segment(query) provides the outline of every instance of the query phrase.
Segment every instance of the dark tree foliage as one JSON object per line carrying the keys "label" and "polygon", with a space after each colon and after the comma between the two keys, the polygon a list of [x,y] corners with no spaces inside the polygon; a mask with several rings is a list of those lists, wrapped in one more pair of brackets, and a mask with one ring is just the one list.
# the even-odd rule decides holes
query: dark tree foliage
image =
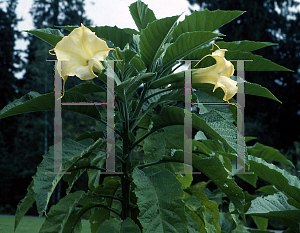
{"label": "dark tree foliage", "polygon": [[240,10],[247,11],[235,20],[227,24],[220,28],[220,32],[226,35],[223,40],[227,42],[232,41],[248,40],[253,41],[262,41],[278,43],[278,46],[273,46],[254,51],[255,54],[260,55],[296,72],[289,72],[247,72],[245,77],[247,81],[257,83],[269,89],[278,99],[282,101],[282,106],[281,104],[268,99],[246,95],[245,123],[246,121],[245,130],[246,136],[256,136],[260,142],[274,147],[278,149],[287,147],[293,145],[293,141],[299,140],[300,117],[299,113],[300,85],[300,78],[299,74],[300,70],[299,61],[300,48],[299,44],[300,38],[300,28],[299,13],[294,13],[290,7],[295,7],[300,4],[292,0],[263,0],[259,1],[239,0],[229,0],[225,1],[213,0],[187,0],[192,4],[198,4],[201,9],[218,10]]}
{"label": "dark tree foliage", "polygon": [[[14,49],[16,39],[22,39],[20,32],[16,31],[16,25],[21,20],[17,17],[16,12],[17,0],[10,0],[6,2],[6,6],[0,9],[0,69],[1,73],[0,82],[0,110],[9,103],[20,96],[16,87],[17,80],[14,76],[15,72],[19,71],[22,61],[20,57],[20,51]],[[15,176],[16,171],[15,168],[15,159],[11,154],[14,148],[13,142],[17,128],[17,124],[15,124],[17,117],[13,117],[0,120],[0,172],[1,180],[0,185],[1,189],[0,204],[0,212],[9,211],[10,209],[9,201],[11,193],[13,193],[14,184],[12,184],[10,179]]]}
{"label": "dark tree foliage", "polygon": [[[36,168],[42,159],[42,155],[48,152],[49,146],[53,145],[54,125],[54,114],[52,110],[47,112],[40,112],[30,113],[3,119],[10,128],[6,130],[1,129],[0,140],[1,151],[6,151],[7,161],[2,163],[1,177],[6,177],[3,181],[7,186],[1,186],[0,208],[7,204],[13,208],[0,209],[0,212],[9,212],[14,213],[18,202],[26,195],[28,186],[32,179],[31,178],[36,172]],[[54,62],[47,62],[48,59],[55,60],[56,56],[51,56],[48,52],[53,47],[41,40],[28,34],[29,45],[26,51],[27,55],[27,62],[23,66],[25,73],[22,79],[16,80],[12,73],[15,69],[13,65],[16,61],[14,49],[14,29],[17,22],[14,18],[14,11],[17,1],[11,0],[10,12],[5,12],[1,9],[1,37],[0,50],[2,74],[0,88],[6,88],[0,94],[5,101],[1,102],[1,109],[11,101],[24,95],[31,91],[35,91],[41,94],[53,92],[54,86]],[[35,28],[54,28],[61,25],[79,25],[82,23],[86,26],[90,25],[91,21],[86,18],[84,12],[84,0],[35,0],[30,12],[33,18]],[[55,204],[60,197],[58,192],[53,201]],[[72,83],[76,78],[69,78],[68,83]],[[29,214],[35,213],[32,209]],[[19,94],[16,96],[15,88]],[[70,123],[68,124],[75,124],[75,122]]]}

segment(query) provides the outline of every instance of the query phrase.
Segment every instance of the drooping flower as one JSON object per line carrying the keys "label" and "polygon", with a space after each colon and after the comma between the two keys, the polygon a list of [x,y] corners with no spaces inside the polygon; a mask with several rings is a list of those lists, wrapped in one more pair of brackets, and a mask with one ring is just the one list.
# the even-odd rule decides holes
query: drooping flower
{"label": "drooping flower", "polygon": [[114,50],[108,47],[105,41],[97,37],[94,32],[93,32],[82,24],[80,25],[82,26],[75,29],[67,36],[63,37],[63,39],[57,43],[54,49],[53,49],[56,55],[58,60],[69,60],[62,62],[62,69],[60,74],[64,82],[63,90],[68,76],[76,76],[82,80],[89,80],[94,78],[98,76],[93,72],[101,72],[104,68],[100,61],[100,60],[104,61],[108,55],[110,50]]}
{"label": "drooping flower", "polygon": [[227,101],[233,97],[237,92],[237,82],[229,78],[234,74],[234,68],[233,64],[229,61],[225,59],[225,52],[229,50],[225,49],[221,49],[216,45],[219,48],[210,55],[207,55],[200,60],[196,65],[207,56],[211,56],[216,60],[216,64],[205,68],[201,68],[193,72],[192,79],[192,83],[210,83],[215,85],[213,90],[214,92],[216,88],[221,87],[225,94],[223,98],[224,101]]}

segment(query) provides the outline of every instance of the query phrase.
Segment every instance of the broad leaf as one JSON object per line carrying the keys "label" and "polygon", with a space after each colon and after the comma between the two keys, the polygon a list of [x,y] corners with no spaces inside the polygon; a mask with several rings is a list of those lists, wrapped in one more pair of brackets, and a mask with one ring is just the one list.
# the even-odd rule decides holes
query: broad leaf
{"label": "broad leaf", "polygon": [[289,160],[284,157],[278,150],[272,147],[266,146],[257,142],[254,146],[248,147],[247,148],[248,153],[256,157],[262,158],[262,159],[266,160],[275,161],[287,164],[293,167],[294,167],[293,163]]}
{"label": "broad leaf", "polygon": [[49,44],[55,47],[56,45],[64,36],[58,29],[52,29],[48,28],[44,29],[42,29],[28,30],[24,31],[34,35],[43,40]]}
{"label": "broad leaf", "polygon": [[[239,212],[243,212],[245,199],[244,198],[244,194],[242,190],[235,182],[224,167],[224,166],[219,157],[215,156],[203,158],[198,156],[193,153],[192,156],[192,166],[202,172],[218,186],[227,196],[231,200],[235,206],[239,211]],[[173,156],[164,156],[162,160],[167,161],[175,162],[175,161],[183,163],[184,161],[184,151],[176,151]]]}
{"label": "broad leaf", "polygon": [[255,223],[259,229],[265,231],[267,229],[268,225],[268,219],[266,218],[264,218],[252,215],[251,217],[252,217]]}
{"label": "broad leaf", "polygon": [[204,45],[212,41],[213,40],[219,39],[222,34],[218,34],[210,32],[204,31],[200,31],[202,32],[187,32],[180,35],[176,42],[172,44],[168,47],[162,60],[164,67],[168,67],[172,65],[176,60],[181,59],[182,59],[187,56],[191,53],[199,49]]}
{"label": "broad leaf", "polygon": [[[106,26],[99,26],[101,27],[95,26],[97,27],[86,27],[89,28],[93,33],[94,31],[97,37],[110,41],[111,42],[112,42],[115,47],[119,47],[122,49],[124,48],[126,44],[132,42],[133,38],[133,35],[128,33],[129,32],[128,29],[121,29],[115,26],[114,27]],[[58,27],[71,31],[78,27],[76,26],[60,26]]]}
{"label": "broad leaf", "polygon": [[269,46],[277,45],[279,44],[268,42],[260,42],[244,40],[245,41],[237,41],[229,42],[219,41],[215,43],[222,49],[226,49],[229,51],[238,50],[244,52],[250,52],[259,49]]}
{"label": "broad leaf", "polygon": [[[91,232],[95,232],[104,221],[109,219],[113,217],[116,218],[120,218],[116,214],[111,212],[110,210],[103,208],[93,208],[91,211],[91,215],[89,219],[89,221],[91,225]],[[108,195],[115,196],[117,192],[120,185],[120,179],[117,175],[112,177],[105,177],[103,183],[103,188],[102,186],[98,186],[95,190],[94,192],[97,194],[104,194]],[[109,207],[112,207],[113,199],[109,198],[105,198],[105,205]]]}
{"label": "broad leaf", "polygon": [[188,220],[187,219],[184,211],[183,192],[181,189],[181,183],[176,179],[176,175],[165,169],[160,170],[160,169],[153,167],[141,170],[136,167],[133,172],[133,181],[136,185],[135,192],[137,199],[137,203],[140,211],[138,219],[143,227],[143,231],[148,232],[186,232]]}
{"label": "broad leaf", "polygon": [[[19,99],[17,99],[10,103],[6,106],[0,111],[0,119],[3,118],[15,115],[32,112],[51,110],[53,111],[55,106],[55,98],[53,93],[43,94],[42,95],[36,92],[31,91]],[[80,113],[98,120],[100,120],[101,116],[96,106],[92,105],[83,105],[79,107],[74,105],[62,105],[62,110],[70,111]],[[75,91],[69,90],[65,94],[61,102],[91,102],[81,94]]]}
{"label": "broad leaf", "polygon": [[300,203],[300,182],[299,178],[288,173],[286,170],[278,168],[277,166],[268,163],[262,159],[249,155],[248,160],[249,158],[250,170],[252,171],[257,175],[263,179],[274,185],[292,198],[299,206]]}
{"label": "broad leaf", "polygon": [[146,28],[148,24],[149,23],[150,23],[157,19],[156,18],[152,10],[148,8],[148,5],[143,2],[139,0],[130,5],[129,7],[130,13],[139,31]]}
{"label": "broad leaf", "polygon": [[34,204],[35,200],[35,194],[32,188],[33,186],[33,182],[32,180],[29,186],[28,185],[27,191],[28,191],[26,195],[20,202],[17,207],[17,209],[15,215],[15,222],[14,231],[16,231],[16,229],[19,223],[23,217],[33,204]]}
{"label": "broad leaf", "polygon": [[[235,50],[237,51],[227,51],[226,54],[226,59],[229,60],[254,60],[252,61],[245,62],[245,68],[244,66],[245,71],[293,71],[277,64],[269,60],[262,57],[263,56],[253,54],[250,52],[243,52],[239,51]],[[237,69],[237,62],[234,61],[232,62],[235,68],[236,71]]]}
{"label": "broad leaf", "polygon": [[296,232],[300,232],[299,226],[300,222],[300,210],[288,204],[287,199],[288,199],[283,193],[279,192],[272,195],[267,196],[263,197],[258,197],[251,202],[251,205],[246,214],[262,217],[281,223],[292,228]]}
{"label": "broad leaf", "polygon": [[120,233],[121,223],[121,221],[116,219],[109,219],[111,220],[106,220],[101,224],[96,233]]}
{"label": "broad leaf", "polygon": [[260,85],[255,83],[251,83],[247,81],[245,81],[245,94],[247,94],[259,96],[265,97],[277,101],[282,104],[282,102],[275,97],[267,88],[263,87]]}
{"label": "broad leaf", "polygon": [[151,23],[141,32],[139,46],[140,44],[140,51],[141,57],[144,62],[148,68],[151,68],[150,72],[156,70],[154,66],[157,60],[162,54],[164,51],[164,46],[170,41],[172,32],[177,20],[178,20],[179,16],[172,16],[174,17],[169,17],[158,20],[156,20]]}
{"label": "broad leaf", "polygon": [[[153,126],[152,131],[156,131],[167,126],[176,125],[184,125],[184,110],[181,108],[173,106],[164,106],[159,115],[156,115],[151,118],[152,123],[153,121]],[[201,131],[207,135],[208,137],[217,139],[224,143],[224,145],[234,150],[228,143],[226,139],[225,139],[217,132],[204,120],[195,114],[192,113],[192,127],[197,129]]]}
{"label": "broad leaf", "polygon": [[139,228],[131,218],[128,218],[122,222],[121,226],[120,233],[141,233],[141,232]]}
{"label": "broad leaf", "polygon": [[264,186],[258,189],[257,191],[259,192],[263,192],[267,194],[270,194],[271,195],[276,193],[280,191],[273,185],[266,185],[268,186]]}
{"label": "broad leaf", "polygon": [[[219,218],[220,218],[218,206],[216,202],[214,201],[210,201],[204,193],[198,188],[193,187],[189,187],[184,190],[184,191],[191,195],[189,198],[194,197],[195,197],[201,202],[204,207],[205,205],[205,211],[206,211],[210,214],[211,218],[210,222],[216,230],[216,232],[221,232],[221,229],[218,223]],[[207,217],[209,216],[207,214],[203,214]],[[199,205],[198,208],[200,207]]]}
{"label": "broad leaf", "polygon": [[66,139],[62,141],[62,146],[63,150],[62,155],[62,172],[57,174],[54,173],[54,146],[50,147],[49,152],[43,156],[43,160],[37,169],[37,173],[33,176],[34,184],[32,188],[34,190],[38,213],[39,213],[40,217],[46,209],[48,203],[52,193],[54,190],[57,184],[67,170],[68,170],[81,158],[88,156],[90,152],[94,150],[98,146],[101,141],[102,144],[102,139],[94,143],[92,139],[90,139],[91,146],[88,147],[80,143],[74,141],[70,139]]}
{"label": "broad leaf", "polygon": [[[63,230],[64,226],[72,212],[82,198],[86,196],[86,193],[83,191],[78,191],[74,193],[71,193],[62,198],[57,204],[51,207],[46,219],[42,226],[40,230],[40,232],[58,233]],[[78,223],[81,224],[81,222]]]}
{"label": "broad leaf", "polygon": [[175,41],[181,34],[186,32],[201,31],[213,31],[228,23],[245,12],[246,11],[224,11],[218,10],[214,11],[210,11],[207,9],[203,10],[205,11],[194,11],[191,15],[187,16],[185,16],[185,20],[184,20],[178,24],[173,33],[173,37]]}
{"label": "broad leaf", "polygon": [[180,72],[171,74],[163,77],[151,83],[150,88],[151,89],[153,89],[166,86],[169,84],[177,82],[183,82],[183,81],[185,77],[184,71]]}

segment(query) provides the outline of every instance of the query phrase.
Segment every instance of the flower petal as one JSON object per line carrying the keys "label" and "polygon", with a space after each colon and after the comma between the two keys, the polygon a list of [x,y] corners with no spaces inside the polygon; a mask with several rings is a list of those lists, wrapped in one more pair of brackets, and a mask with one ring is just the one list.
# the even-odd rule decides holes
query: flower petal
{"label": "flower petal", "polygon": [[237,85],[237,82],[229,78],[224,76],[220,76],[216,85],[213,90],[214,92],[216,88],[221,87],[223,90],[225,94],[223,98],[224,101],[228,101],[236,94],[238,89],[236,85]]}
{"label": "flower petal", "polygon": [[58,42],[54,49],[56,55],[59,60],[70,60],[66,62],[63,62],[62,69],[62,77],[73,76],[75,75],[79,78],[83,80],[88,80],[98,76],[92,70],[99,72],[103,69],[103,67],[99,60],[105,60],[109,53],[110,49],[107,45],[105,41],[97,37],[94,32],[93,32],[82,24],[81,23],[81,27],[74,29],[69,35],[64,37],[60,42]]}
{"label": "flower petal", "polygon": [[237,85],[236,87],[237,82],[229,78],[234,74],[234,68],[233,64],[229,61],[226,60],[224,56],[225,56],[226,49],[218,49],[210,55],[206,55],[206,56],[210,56],[214,58],[216,60],[216,64],[209,67],[197,69],[193,74],[192,82],[197,83],[208,83],[213,84],[215,85],[213,90],[214,92],[216,88],[221,87],[223,90],[225,94],[223,98],[224,101],[227,101],[233,97],[237,92]]}

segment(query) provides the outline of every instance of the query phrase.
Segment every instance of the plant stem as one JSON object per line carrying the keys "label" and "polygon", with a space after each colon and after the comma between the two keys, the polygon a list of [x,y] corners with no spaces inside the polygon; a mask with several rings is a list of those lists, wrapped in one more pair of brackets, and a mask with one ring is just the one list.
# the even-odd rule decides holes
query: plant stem
{"label": "plant stem", "polygon": [[155,165],[163,163],[172,162],[183,163],[179,161],[170,161],[164,160],[160,160],[155,162],[150,163],[137,166],[137,168],[141,169],[146,167]]}
{"label": "plant stem", "polygon": [[[133,115],[132,118],[133,119],[138,117],[140,112],[145,100],[144,100],[146,92],[148,88],[147,82],[144,86],[141,97],[140,97],[138,105],[135,110]],[[131,122],[130,126],[130,130],[132,130],[132,125],[134,125],[136,121],[137,120],[135,120]]]}
{"label": "plant stem", "polygon": [[125,159],[125,163],[122,166],[123,175],[121,179],[122,189],[123,200],[122,205],[122,215],[121,213],[122,220],[124,220],[131,217],[130,198],[130,180],[129,176],[131,172],[131,154],[130,150],[129,129],[129,115],[127,109],[127,105],[125,91],[124,93],[124,108],[125,120],[124,124],[123,145],[123,158]]}
{"label": "plant stem", "polygon": [[142,141],[150,135],[155,132],[157,131],[154,130],[152,130],[146,134],[139,139],[135,141],[131,147],[130,146],[130,150],[131,150]]}
{"label": "plant stem", "polygon": [[145,101],[151,98],[156,95],[169,91],[171,91],[170,88],[166,88],[168,89],[165,89],[159,92],[157,92],[151,95],[146,97],[144,100]]}
{"label": "plant stem", "polygon": [[95,194],[97,195],[90,196],[84,199],[84,200],[87,199],[99,197],[111,198],[117,200],[121,202],[124,201],[122,199],[115,196],[108,195],[102,194]]}

